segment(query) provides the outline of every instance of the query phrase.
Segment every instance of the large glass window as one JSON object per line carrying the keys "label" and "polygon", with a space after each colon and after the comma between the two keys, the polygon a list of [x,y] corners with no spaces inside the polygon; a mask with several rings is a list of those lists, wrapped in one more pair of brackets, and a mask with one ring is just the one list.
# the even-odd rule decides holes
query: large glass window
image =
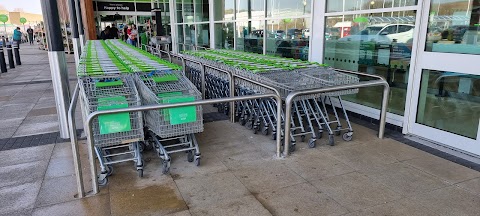
{"label": "large glass window", "polygon": [[194,0],[195,2],[195,15],[196,13],[195,20],[197,22],[208,22],[209,20],[209,7],[208,0]]}
{"label": "large glass window", "polygon": [[[336,68],[355,71],[359,71],[384,76],[391,86],[391,98],[388,111],[399,115],[403,115],[405,107],[406,93],[412,48],[415,17],[413,11],[382,14],[364,14],[337,16],[327,17],[325,25],[324,63]],[[357,103],[379,109],[382,95],[381,87],[377,88],[361,88],[358,94],[345,96],[344,99]],[[367,78],[361,77],[362,81]]]}
{"label": "large glass window", "polygon": [[353,11],[373,9],[387,8],[398,7],[412,6],[417,4],[419,0],[327,0],[327,12],[332,12]]}
{"label": "large glass window", "polygon": [[197,25],[196,26],[196,30],[197,36],[196,38],[197,42],[197,46],[209,48],[210,47],[209,32],[210,32],[209,28],[209,24],[199,24]]}
{"label": "large glass window", "polygon": [[183,25],[177,25],[177,41],[179,45],[179,51],[182,51],[183,50],[184,38],[185,34],[184,36],[184,29]]}
{"label": "large glass window", "polygon": [[267,22],[267,33],[268,31],[266,42],[266,54],[298,59],[308,60],[308,51],[309,45],[310,29],[307,27],[310,26],[310,18],[300,18],[294,19],[271,20]]}
{"label": "large glass window", "polygon": [[421,84],[417,116],[417,123],[425,125],[474,139],[476,139],[479,125],[480,115],[480,76],[460,73],[429,70],[423,70]]}
{"label": "large glass window", "polygon": [[295,1],[289,0],[266,0],[267,2],[267,16],[270,17],[291,17],[296,16],[309,15],[311,12],[311,0],[293,0]]}
{"label": "large glass window", "polygon": [[242,50],[247,52],[251,52],[261,54],[263,54],[263,48],[264,26],[264,21],[247,21],[245,22],[237,22],[236,29],[236,33],[237,37],[236,41],[237,45],[237,50]]}
{"label": "large glass window", "polygon": [[265,8],[264,1],[262,0],[237,0],[236,14],[237,20],[240,19],[257,19],[264,18],[265,16]]}
{"label": "large glass window", "polygon": [[215,37],[215,47],[218,49],[233,49],[234,47],[234,25],[233,21],[228,23],[216,23],[214,27],[215,29],[214,33]]}
{"label": "large glass window", "polygon": [[194,7],[193,0],[183,0],[183,22],[186,23],[190,23],[194,22]]}
{"label": "large glass window", "polygon": [[175,1],[176,5],[176,9],[177,19],[177,23],[183,23],[183,11],[182,0],[177,0]]}
{"label": "large glass window", "polygon": [[190,24],[185,24],[184,27],[185,40],[184,44],[186,45],[185,48],[187,50],[191,50],[193,45],[197,44],[196,43],[195,26],[196,25]]}
{"label": "large glass window", "polygon": [[234,20],[235,18],[234,16],[235,0],[214,0],[214,13],[215,21],[230,20]]}
{"label": "large glass window", "polygon": [[458,0],[454,1],[450,0],[432,0],[430,7],[430,13],[426,46],[426,51],[451,53],[480,54],[480,1],[474,0]]}

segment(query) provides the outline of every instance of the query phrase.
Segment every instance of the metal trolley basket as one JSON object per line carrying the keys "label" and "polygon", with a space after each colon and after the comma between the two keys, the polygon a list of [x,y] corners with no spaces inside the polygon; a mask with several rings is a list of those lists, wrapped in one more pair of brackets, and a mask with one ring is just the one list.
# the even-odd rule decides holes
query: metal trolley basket
{"label": "metal trolley basket", "polygon": [[[163,171],[165,174],[169,172],[171,159],[170,154],[181,152],[186,152],[188,161],[200,166],[200,152],[199,147],[194,135],[196,133],[203,132],[203,128],[202,106],[192,106],[190,107],[175,108],[160,110],[155,110],[144,112],[145,124],[149,131],[149,139],[153,144],[163,162]],[[142,104],[153,104],[172,103],[187,102],[197,100],[201,100],[201,94],[189,80],[178,71],[158,71],[149,73],[140,73],[135,76],[135,80],[142,99]]]}
{"label": "metal trolley basket", "polygon": [[[139,142],[144,138],[142,113],[138,112],[129,112],[131,113],[108,114],[100,116],[93,121],[93,141],[101,169],[101,173],[98,178],[99,184],[104,186],[108,181],[107,176],[111,175],[113,171],[113,164],[129,161],[134,161],[136,170],[141,178],[143,175],[143,165],[142,156],[140,152]],[[79,77],[78,81],[81,89],[82,109],[87,115],[98,110],[104,110],[131,107],[140,105],[140,98],[136,88],[132,77],[128,75],[120,75],[122,76],[111,77],[107,76],[101,77]]]}

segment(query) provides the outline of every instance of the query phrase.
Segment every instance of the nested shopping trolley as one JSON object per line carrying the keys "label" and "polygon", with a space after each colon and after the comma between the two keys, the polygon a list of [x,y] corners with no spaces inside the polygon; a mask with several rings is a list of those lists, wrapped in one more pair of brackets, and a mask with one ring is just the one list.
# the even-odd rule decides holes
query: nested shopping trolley
{"label": "nested shopping trolley", "polygon": [[[140,105],[141,101],[132,76],[125,73],[129,71],[116,59],[105,45],[103,41],[89,41],[82,56],[81,64],[77,67],[78,81],[80,90],[82,113],[84,117],[96,111],[107,110],[131,107]],[[137,112],[130,112],[128,113],[121,113],[101,115],[94,120],[92,128],[94,149],[100,164],[101,171],[98,177],[98,181],[100,185],[105,185],[108,181],[108,176],[112,174],[113,170],[113,164],[131,161],[134,161],[134,167],[137,171],[139,176],[143,177],[143,162],[139,142],[143,140],[144,136],[143,129],[143,118],[141,113]]]}
{"label": "nested shopping trolley", "polygon": [[[218,82],[210,82],[219,79],[225,81],[223,77],[219,76],[215,79],[207,78],[212,75],[216,77],[216,73],[212,72],[213,68],[217,68],[228,71],[242,77],[246,77],[275,88],[285,100],[287,95],[293,91],[298,91],[360,82],[358,77],[338,72],[323,65],[296,60],[228,50],[208,50],[189,52],[185,53],[186,60],[186,74],[195,83],[201,81],[200,64],[194,62],[200,62],[206,65],[213,66],[206,69],[206,92],[228,92],[228,85],[223,85]],[[358,89],[321,94],[306,95],[296,98],[292,107],[291,132],[291,150],[295,149],[295,137],[300,137],[302,141],[309,135],[308,146],[315,147],[317,138],[321,138],[324,130],[328,132],[329,144],[334,145],[334,135],[340,135],[341,131],[346,131],[343,135],[343,139],[348,141],[352,139],[353,131],[341,99],[341,95],[357,93]],[[273,138],[275,138],[275,119],[280,118],[284,121],[284,114],[286,110],[282,110],[282,116],[276,116],[274,100],[253,100],[235,104],[235,113],[241,124],[255,132],[260,131],[264,134],[268,134],[271,127]],[[343,114],[347,122],[347,127],[342,126],[337,110],[333,107],[332,111],[335,116],[331,117],[326,104],[332,104],[332,98],[338,99]],[[237,82],[235,91],[237,95],[254,94],[261,93],[262,89],[255,89]]]}
{"label": "nested shopping trolley", "polygon": [[[199,147],[195,137],[195,133],[203,132],[203,128],[202,106],[188,106],[186,107],[172,108],[148,111],[144,112],[145,125],[148,130],[147,140],[151,142],[162,160],[163,170],[165,174],[169,173],[171,162],[171,154],[175,153],[186,152],[188,161],[193,162],[198,166],[201,158]],[[149,73],[140,73],[135,76],[135,80],[142,99],[144,104],[167,104],[174,103],[189,102],[201,99],[201,94],[191,82],[179,71],[156,71]]]}

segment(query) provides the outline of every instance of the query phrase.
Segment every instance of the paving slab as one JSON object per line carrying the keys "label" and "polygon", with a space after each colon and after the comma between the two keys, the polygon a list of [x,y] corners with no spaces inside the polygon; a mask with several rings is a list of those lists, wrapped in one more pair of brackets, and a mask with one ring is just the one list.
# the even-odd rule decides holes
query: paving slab
{"label": "paving slab", "polygon": [[14,137],[27,136],[31,135],[47,133],[54,132],[58,131],[58,119],[57,115],[44,115],[40,116],[33,116],[25,118],[25,119],[17,130],[14,135]]}
{"label": "paving slab", "polygon": [[75,174],[75,170],[74,165],[73,158],[62,157],[60,158],[51,158],[49,162],[48,167],[45,174],[45,179],[49,179],[67,176],[74,176]]}
{"label": "paving slab", "polygon": [[32,216],[54,216],[77,215],[100,216],[110,215],[110,198],[108,194],[89,197],[72,201],[44,207],[35,209]]}
{"label": "paving slab", "polygon": [[327,154],[342,162],[356,170],[375,170],[382,169],[388,164],[398,162],[397,160],[392,157],[382,154],[376,151],[374,146],[366,143],[358,143],[353,146],[335,149],[325,152]]}
{"label": "paving slab", "polygon": [[35,181],[37,182],[32,182],[24,184],[11,187],[4,187],[0,188],[0,213],[7,215],[13,215],[17,213],[21,213],[22,214],[29,210],[33,209],[35,204],[35,200],[41,186],[41,181]]}
{"label": "paving slab", "polygon": [[362,174],[355,172],[311,182],[317,189],[331,197],[336,201],[349,210],[354,211],[363,209],[402,198],[402,196],[382,184],[378,183]]}
{"label": "paving slab", "polygon": [[209,215],[216,216],[238,215],[247,216],[268,216],[273,215],[259,202],[257,200],[254,196],[250,195],[246,196],[232,199],[228,199],[206,206],[201,206],[190,209],[191,215],[196,216],[211,216]]}
{"label": "paving slab", "polygon": [[62,203],[72,201],[76,199],[77,192],[75,176],[64,176],[62,177],[47,179],[46,178],[43,182],[34,207],[42,207]]}
{"label": "paving slab", "polygon": [[166,184],[146,187],[137,189],[133,188],[126,188],[120,191],[110,191],[110,199],[111,213],[113,216],[120,215],[164,215],[189,209],[183,200],[174,183],[172,182]]}
{"label": "paving slab", "polygon": [[476,178],[476,179],[467,180],[467,181],[459,183],[456,185],[472,193],[480,196],[480,178]]}
{"label": "paving slab", "polygon": [[48,161],[50,159],[54,146],[52,143],[51,145],[47,145],[28,148],[21,149],[17,149],[5,151],[0,151],[0,167],[13,165],[18,164],[31,162],[36,161],[44,160]]}
{"label": "paving slab", "polygon": [[223,173],[218,173],[202,176],[198,176],[191,178],[183,178],[175,181],[177,186],[189,208],[195,208],[201,206],[211,205],[218,202],[242,197],[250,194],[246,187],[230,172],[225,172]]}
{"label": "paving slab", "polygon": [[412,198],[413,201],[419,203],[424,206],[438,215],[453,215],[457,216],[464,215],[478,215],[480,211],[480,197],[466,191],[455,186],[439,189],[431,192],[416,196]]}
{"label": "paving slab", "polygon": [[354,169],[336,159],[329,155],[320,151],[312,150],[307,150],[305,151],[298,151],[285,161],[286,166],[302,177],[308,181],[316,180],[320,179],[348,173],[355,171]]}
{"label": "paving slab", "polygon": [[480,172],[473,170],[452,162],[446,160],[432,155],[428,155],[427,157],[418,158],[410,160],[405,161],[405,163],[409,164],[419,169],[438,177],[443,179],[453,184],[461,182],[475,178],[480,177]]}
{"label": "paving slab", "polygon": [[396,201],[390,202],[362,210],[345,215],[346,216],[387,216],[385,215],[392,216],[431,216],[438,215],[424,207],[418,203],[411,200],[407,198],[408,199],[403,199]]}
{"label": "paving slab", "polygon": [[2,180],[0,182],[0,187],[11,187],[27,183],[36,182],[41,181],[44,177],[48,162],[46,161],[33,161],[35,162],[24,163],[7,166],[0,167],[0,176]]}
{"label": "paving slab", "polygon": [[317,189],[308,183],[302,183],[291,186],[270,192],[262,193],[257,195],[259,201],[265,205],[267,209],[269,209],[272,214],[281,216],[282,215],[288,216],[293,215],[341,215],[349,212],[348,210],[321,191]]}
{"label": "paving slab", "polygon": [[305,179],[302,178],[294,172],[291,169],[284,165],[282,160],[267,160],[263,161],[254,161],[250,163],[246,163],[238,166],[233,169],[233,172],[238,179],[247,187],[250,192],[255,193],[259,193],[271,191],[279,189],[285,187],[305,182]]}

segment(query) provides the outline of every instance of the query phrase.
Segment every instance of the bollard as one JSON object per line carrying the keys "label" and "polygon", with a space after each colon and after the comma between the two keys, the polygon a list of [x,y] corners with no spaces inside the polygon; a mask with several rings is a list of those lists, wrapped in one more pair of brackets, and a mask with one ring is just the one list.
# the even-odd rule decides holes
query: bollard
{"label": "bollard", "polygon": [[0,46],[0,69],[1,73],[6,73],[7,71],[6,61],[5,59],[3,46]]}
{"label": "bollard", "polygon": [[6,44],[7,50],[8,59],[9,63],[9,68],[11,69],[15,68],[13,56],[12,47],[11,42],[7,42]]}
{"label": "bollard", "polygon": [[17,41],[14,41],[13,44],[13,49],[16,65],[21,65],[21,61],[19,51],[19,45]]}

